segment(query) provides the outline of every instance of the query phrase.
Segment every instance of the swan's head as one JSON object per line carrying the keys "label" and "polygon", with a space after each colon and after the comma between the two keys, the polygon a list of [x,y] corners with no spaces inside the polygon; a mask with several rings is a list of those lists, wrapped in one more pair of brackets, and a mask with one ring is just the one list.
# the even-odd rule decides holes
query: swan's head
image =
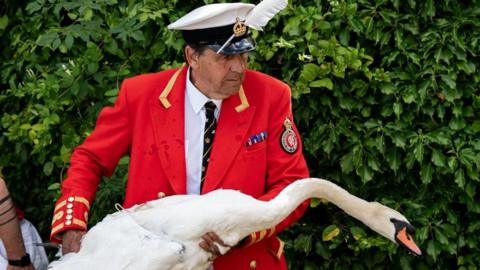
{"label": "swan's head", "polygon": [[414,241],[413,237],[412,237],[414,232],[414,228],[411,224],[406,221],[400,220],[394,219],[396,218],[391,218],[390,220],[393,225],[395,229],[395,241],[400,245],[406,248],[415,255],[420,256],[422,253],[420,249]]}
{"label": "swan's head", "polygon": [[370,203],[373,208],[366,224],[375,231],[394,242],[406,248],[415,255],[421,255],[422,253],[420,249],[414,241],[413,236],[414,232],[414,228],[404,216],[395,210],[376,202]]}

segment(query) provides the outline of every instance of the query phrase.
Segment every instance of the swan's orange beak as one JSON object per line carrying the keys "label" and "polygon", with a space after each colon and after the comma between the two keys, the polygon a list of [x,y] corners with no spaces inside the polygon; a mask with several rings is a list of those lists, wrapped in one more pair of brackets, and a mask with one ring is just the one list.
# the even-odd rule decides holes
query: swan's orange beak
{"label": "swan's orange beak", "polygon": [[405,226],[396,233],[395,237],[398,243],[405,247],[415,255],[420,256],[422,253],[420,249],[414,241],[412,235],[407,232],[407,227]]}

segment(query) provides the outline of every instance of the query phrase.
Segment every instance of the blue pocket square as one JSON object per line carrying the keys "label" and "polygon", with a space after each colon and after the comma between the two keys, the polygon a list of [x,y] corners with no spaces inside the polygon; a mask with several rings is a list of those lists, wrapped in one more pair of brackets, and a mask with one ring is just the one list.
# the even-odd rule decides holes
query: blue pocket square
{"label": "blue pocket square", "polygon": [[247,148],[248,147],[263,141],[267,139],[268,133],[265,131],[264,131],[249,137],[246,143]]}

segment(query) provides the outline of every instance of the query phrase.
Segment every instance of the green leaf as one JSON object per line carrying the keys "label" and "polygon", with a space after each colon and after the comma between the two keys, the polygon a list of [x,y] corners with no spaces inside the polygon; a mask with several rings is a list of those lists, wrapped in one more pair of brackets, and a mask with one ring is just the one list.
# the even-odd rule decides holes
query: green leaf
{"label": "green leaf", "polygon": [[429,184],[432,180],[433,172],[433,167],[430,162],[426,164],[424,164],[421,168],[420,174],[422,182],[425,184]]}
{"label": "green leaf", "polygon": [[323,79],[314,81],[309,84],[310,87],[314,87],[318,88],[323,87],[328,89],[331,90],[333,89],[333,83],[330,78],[325,78]]}
{"label": "green leaf", "polygon": [[466,124],[463,118],[453,118],[449,123],[449,127],[453,130],[460,130],[466,127]]}
{"label": "green leaf", "polygon": [[427,246],[427,253],[432,257],[434,261],[436,261],[439,254],[440,254],[441,250],[437,243],[433,240],[429,240]]}
{"label": "green leaf", "polygon": [[472,74],[476,71],[476,67],[474,63],[470,62],[463,62],[458,64],[457,63],[457,67],[461,70],[465,72],[467,74]]}
{"label": "green leaf", "polygon": [[51,46],[52,43],[59,38],[57,33],[53,32],[50,32],[39,36],[36,42],[37,45],[46,47],[47,46]]}
{"label": "green leaf", "polygon": [[376,158],[372,156],[368,156],[367,163],[369,167],[375,171],[379,171],[381,170],[380,168],[380,164]]}
{"label": "green leaf", "polygon": [[469,233],[476,232],[474,231],[480,230],[480,220],[476,220],[478,221],[472,221],[469,225],[467,231]]}
{"label": "green leaf", "polygon": [[448,238],[445,235],[440,229],[436,228],[434,228],[435,236],[439,243],[445,245],[449,244]]}
{"label": "green leaf", "polygon": [[97,62],[91,62],[87,64],[87,70],[89,74],[93,74],[97,72],[99,67]]}
{"label": "green leaf", "polygon": [[448,168],[452,171],[453,171],[457,168],[458,162],[457,157],[455,156],[450,156],[447,160]]}
{"label": "green leaf", "polygon": [[383,94],[388,95],[394,94],[396,93],[396,89],[394,85],[390,83],[385,83],[380,85],[380,89]]}
{"label": "green leaf", "polygon": [[464,170],[462,169],[458,169],[455,173],[455,184],[456,182],[458,186],[463,189],[465,185],[465,181]]}
{"label": "green leaf", "polygon": [[330,259],[331,255],[331,253],[329,249],[325,247],[324,243],[321,241],[316,241],[315,248],[315,253],[319,255],[324,259],[326,260]]}
{"label": "green leaf", "polygon": [[49,185],[47,189],[48,190],[60,190],[61,184],[59,183],[54,183],[50,185]]}
{"label": "green leaf", "polygon": [[446,157],[439,151],[435,149],[432,149],[432,154],[431,161],[438,167],[445,167],[446,165]]}
{"label": "green leaf", "polygon": [[303,69],[300,76],[303,80],[308,82],[312,81],[316,78],[320,71],[320,67],[317,65],[312,63],[308,63],[303,66]]}
{"label": "green leaf", "polygon": [[329,22],[327,21],[321,21],[317,22],[317,25],[318,29],[325,30],[327,30],[331,28],[331,26]]}
{"label": "green leaf", "polygon": [[372,180],[373,178],[374,172],[365,164],[363,165],[359,166],[356,171],[357,175],[359,175],[361,178],[363,183],[365,183]]}
{"label": "green leaf", "polygon": [[478,120],[474,120],[471,126],[472,131],[476,133],[479,133],[480,131],[480,120],[476,119]]}
{"label": "green leaf", "polygon": [[128,165],[130,161],[130,157],[129,156],[125,156],[121,158],[119,162],[119,165]]}
{"label": "green leaf", "polygon": [[83,20],[88,21],[90,21],[91,20],[93,16],[93,12],[92,10],[88,8],[88,10],[87,8],[84,14],[83,19]]}
{"label": "green leaf", "polygon": [[345,155],[340,159],[340,163],[341,169],[344,174],[347,174],[353,171],[354,170],[353,159],[353,154],[354,153],[350,152],[349,153]]}
{"label": "green leaf", "polygon": [[110,97],[117,97],[119,92],[119,89],[118,88],[114,88],[114,89],[109,90],[104,93],[105,96]]}
{"label": "green leaf", "polygon": [[416,160],[420,163],[423,161],[424,151],[424,146],[423,142],[418,142],[413,151],[414,155]]}
{"label": "green leaf", "polygon": [[396,132],[392,136],[392,140],[394,143],[396,147],[404,149],[406,144],[406,139],[404,134]]}
{"label": "green leaf", "polygon": [[8,25],[9,19],[7,15],[3,16],[0,16],[0,30],[2,30],[6,29]]}
{"label": "green leaf", "polygon": [[401,155],[397,148],[394,148],[387,152],[386,159],[391,169],[395,172],[397,172],[400,167],[401,161]]}
{"label": "green leaf", "polygon": [[433,0],[426,0],[424,3],[424,12],[421,12],[421,14],[426,16],[427,17],[431,18],[435,16],[436,11],[435,6],[433,2]]}
{"label": "green leaf", "polygon": [[401,103],[397,102],[396,101],[393,105],[393,110],[396,116],[399,118],[403,111],[403,108]]}
{"label": "green leaf", "polygon": [[460,163],[468,167],[472,167],[474,163],[475,164],[479,164],[479,162],[480,162],[476,153],[473,149],[469,148],[465,148],[461,150],[459,154],[460,158]]}
{"label": "green leaf", "polygon": [[449,75],[448,74],[445,74],[441,75],[442,82],[443,80],[451,89],[455,89],[456,87],[456,83],[454,79]]}
{"label": "green leaf", "polygon": [[340,229],[335,225],[330,225],[324,229],[322,235],[323,242],[324,241],[330,241],[332,240],[340,234]]}
{"label": "green leaf", "polygon": [[313,208],[319,207],[317,206],[321,204],[321,200],[317,198],[311,198],[310,201],[310,207]]}
{"label": "green leaf", "polygon": [[428,139],[429,142],[433,142],[444,146],[448,146],[451,144],[451,140],[447,133],[441,132],[433,132],[425,135],[425,138]]}
{"label": "green leaf", "polygon": [[300,251],[301,251],[306,254],[309,254],[312,248],[312,235],[302,234],[296,238],[294,242],[294,246],[295,250]]}
{"label": "green leaf", "polygon": [[30,2],[27,6],[26,9],[29,14],[31,14],[41,9],[41,6],[35,1]]}
{"label": "green leaf", "polygon": [[70,49],[72,47],[74,40],[72,36],[71,35],[67,35],[65,39],[65,45],[67,49]]}
{"label": "green leaf", "polygon": [[355,227],[351,227],[350,231],[354,239],[358,241],[359,240],[366,237],[367,235],[366,233],[362,228],[354,226]]}
{"label": "green leaf", "polygon": [[54,165],[52,162],[48,162],[44,164],[43,171],[46,176],[50,176],[52,174]]}

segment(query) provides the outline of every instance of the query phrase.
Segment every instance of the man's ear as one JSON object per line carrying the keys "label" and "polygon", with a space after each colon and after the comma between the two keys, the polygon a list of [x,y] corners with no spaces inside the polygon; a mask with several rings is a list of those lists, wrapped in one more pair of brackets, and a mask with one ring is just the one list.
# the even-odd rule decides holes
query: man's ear
{"label": "man's ear", "polygon": [[198,65],[198,59],[199,55],[193,48],[188,45],[184,48],[185,58],[189,66],[195,69]]}

